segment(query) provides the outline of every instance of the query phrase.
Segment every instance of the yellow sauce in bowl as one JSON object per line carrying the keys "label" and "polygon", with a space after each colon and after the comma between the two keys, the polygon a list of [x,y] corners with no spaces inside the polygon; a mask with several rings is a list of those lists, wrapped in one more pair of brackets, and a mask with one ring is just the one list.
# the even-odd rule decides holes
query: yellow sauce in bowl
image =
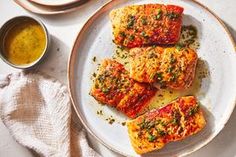
{"label": "yellow sauce in bowl", "polygon": [[3,54],[6,60],[7,60],[11,63],[17,65],[23,65],[30,64],[34,62],[40,58],[44,52],[46,47],[46,34],[44,30],[40,24],[35,21],[31,20],[27,20],[17,24],[12,28],[8,32],[5,37],[4,50],[5,50]]}

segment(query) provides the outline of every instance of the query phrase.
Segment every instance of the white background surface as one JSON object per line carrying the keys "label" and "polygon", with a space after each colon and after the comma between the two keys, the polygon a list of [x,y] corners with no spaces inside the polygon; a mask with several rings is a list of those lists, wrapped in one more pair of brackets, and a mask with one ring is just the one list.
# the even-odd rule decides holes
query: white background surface
{"label": "white background surface", "polygon": [[[49,54],[45,61],[37,67],[42,71],[57,78],[63,82],[67,84],[66,76],[67,60],[74,41],[79,31],[83,24],[90,15],[98,8],[109,0],[91,0],[75,12],[62,15],[48,16],[44,16],[32,14],[26,11],[14,3],[13,0],[0,0],[0,26],[7,20],[12,17],[22,15],[28,15],[39,18],[44,22],[52,36],[52,40],[51,47]],[[235,123],[236,119],[236,109],[232,115],[229,121],[223,130],[213,141],[203,148],[196,152],[187,157],[231,157],[236,156],[236,127]],[[203,0],[200,2],[204,4],[209,8],[222,18],[222,19],[228,26],[231,32],[236,40],[236,10],[235,8],[236,4],[236,0]],[[14,141],[5,127],[0,120],[0,157],[29,157],[33,156],[28,150],[22,147]],[[100,144],[93,140],[91,140],[92,145],[95,146],[96,150],[100,153],[105,157],[116,156],[120,156],[108,150]],[[7,74],[18,70],[12,68],[0,60],[0,74]]]}

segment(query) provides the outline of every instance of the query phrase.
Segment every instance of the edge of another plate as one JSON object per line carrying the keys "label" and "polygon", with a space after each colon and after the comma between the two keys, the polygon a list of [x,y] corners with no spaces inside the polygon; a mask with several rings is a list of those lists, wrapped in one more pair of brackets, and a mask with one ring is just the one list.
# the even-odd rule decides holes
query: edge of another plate
{"label": "edge of another plate", "polygon": [[55,4],[53,4],[43,1],[33,0],[29,0],[30,2],[35,3],[41,5],[54,7],[63,6],[69,5],[80,1],[81,0],[74,0],[64,3],[66,2],[57,4],[53,3]]}
{"label": "edge of another plate", "polygon": [[[126,156],[128,155],[114,148],[113,148],[107,144],[94,133],[88,126],[84,121],[83,118],[80,113],[76,106],[74,93],[72,92],[75,90],[71,79],[74,78],[73,75],[73,66],[72,66],[74,62],[72,60],[73,56],[77,53],[78,44],[79,46],[80,37],[84,29],[86,29],[93,18],[97,15],[98,11],[103,9],[104,8],[105,8],[113,2],[115,0],[111,0],[101,7],[94,12],[92,16],[90,16],[81,29],[78,34],[74,42],[73,47],[70,54],[68,64],[67,70],[68,68],[67,75],[68,83],[69,93],[72,103],[74,109],[81,122],[87,131],[98,141],[111,150],[122,155]],[[219,135],[219,134],[225,126],[229,119],[233,111],[236,104],[236,99],[234,103],[231,107],[230,113],[226,116],[225,121],[225,122],[220,130],[211,136],[205,141],[193,149],[186,152],[180,155],[181,156],[185,156],[190,154],[194,152],[207,145],[214,138]],[[236,44],[230,32],[227,27],[221,19],[212,11],[207,7],[201,3],[195,0],[189,0],[201,7],[216,18],[216,19],[224,29],[226,32],[236,52]]]}
{"label": "edge of another plate", "polygon": [[86,1],[83,1],[83,0],[77,3],[73,3],[65,6],[60,6],[56,7],[54,6],[43,6],[39,4],[34,4],[26,0],[14,0],[14,2],[26,10],[33,13],[44,15],[53,15],[67,13],[72,12],[78,9],[84,4],[85,4]]}

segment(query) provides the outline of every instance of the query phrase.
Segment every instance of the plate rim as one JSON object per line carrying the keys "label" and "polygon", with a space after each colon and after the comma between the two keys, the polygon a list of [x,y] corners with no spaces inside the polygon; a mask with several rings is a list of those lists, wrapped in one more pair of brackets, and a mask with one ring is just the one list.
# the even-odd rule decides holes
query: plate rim
{"label": "plate rim", "polygon": [[[86,123],[78,110],[76,106],[74,93],[73,95],[74,88],[72,84],[74,76],[73,70],[74,68],[72,67],[73,63],[72,58],[77,52],[76,53],[79,44],[80,38],[80,37],[83,33],[83,30],[86,29],[89,24],[92,20],[98,13],[101,10],[108,6],[108,5],[117,0],[110,0],[102,6],[93,12],[91,16],[88,18],[79,31],[74,41],[69,58],[67,66],[67,80],[69,92],[69,95],[72,102],[72,105],[74,109],[76,114],[80,120],[83,126],[86,130],[91,135],[99,142],[109,149],[113,151],[122,155],[126,156],[129,155],[115,148],[113,148],[108,144],[106,143],[93,132]],[[213,134],[205,141],[194,148],[178,156],[180,157],[188,155],[204,147],[209,143],[216,137],[219,135],[219,134],[223,129],[229,120],[233,112],[236,105],[236,95],[234,99],[234,104],[232,104],[230,110],[229,114],[225,117],[225,120],[222,126],[218,131]],[[228,28],[221,18],[217,15],[211,10],[208,7],[201,3],[196,0],[190,0],[190,2],[192,2],[197,5],[201,7],[207,12],[211,14],[219,23],[221,26],[225,31],[236,53],[236,43],[233,38],[233,37]]]}
{"label": "plate rim", "polygon": [[48,4],[41,2],[40,2],[33,0],[29,0],[30,2],[45,6],[56,7],[69,5],[80,1],[81,0],[72,0],[69,2],[67,2],[63,4]]}
{"label": "plate rim", "polygon": [[[64,7],[62,6],[57,6],[61,8],[57,10],[50,10],[52,11],[46,10],[40,10],[42,9],[36,10],[32,9],[31,7],[26,4],[21,0],[14,0],[15,3],[24,9],[32,13],[43,15],[55,15],[59,14],[68,13],[75,11],[81,7],[83,5],[87,3],[83,2],[82,3],[78,5],[79,4],[73,4],[73,3],[66,6],[64,6],[66,8],[62,8]],[[41,7],[49,7],[54,8],[56,7],[50,6],[44,6],[42,4]],[[33,5],[41,5],[40,4],[34,4],[30,4]],[[31,2],[26,2],[29,3]],[[89,1],[91,0],[87,0]]]}

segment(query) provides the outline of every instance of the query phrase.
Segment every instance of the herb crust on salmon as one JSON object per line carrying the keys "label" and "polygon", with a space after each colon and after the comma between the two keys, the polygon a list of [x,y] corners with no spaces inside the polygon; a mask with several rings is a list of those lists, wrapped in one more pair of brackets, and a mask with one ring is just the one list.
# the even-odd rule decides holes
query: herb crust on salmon
{"label": "herb crust on salmon", "polygon": [[140,154],[146,153],[151,151],[160,149],[164,147],[168,143],[174,141],[178,141],[186,138],[187,137],[197,133],[203,129],[206,123],[203,114],[197,101],[194,96],[190,96],[186,97],[181,97],[165,106],[163,108],[151,110],[143,115],[138,117],[135,119],[127,122],[128,131],[132,146],[137,153]]}
{"label": "herb crust on salmon", "polygon": [[95,79],[91,89],[90,94],[97,100],[103,104],[106,104],[113,107],[127,115],[129,117],[133,118],[144,112],[147,106],[151,99],[155,94],[157,90],[156,88],[148,84],[144,83],[140,83],[136,81],[129,77],[129,73],[125,69],[123,65],[115,61],[110,59],[105,59],[102,63],[99,68],[98,73]]}
{"label": "herb crust on salmon", "polygon": [[114,38],[114,42],[119,45],[124,46],[129,48],[145,46],[146,45],[161,44],[159,45],[168,44],[175,44],[179,39],[181,30],[182,20],[182,14],[184,9],[182,7],[174,5],[152,4],[145,4],[143,5],[134,5],[128,6],[121,8],[116,9],[110,12],[110,17],[112,24]]}

